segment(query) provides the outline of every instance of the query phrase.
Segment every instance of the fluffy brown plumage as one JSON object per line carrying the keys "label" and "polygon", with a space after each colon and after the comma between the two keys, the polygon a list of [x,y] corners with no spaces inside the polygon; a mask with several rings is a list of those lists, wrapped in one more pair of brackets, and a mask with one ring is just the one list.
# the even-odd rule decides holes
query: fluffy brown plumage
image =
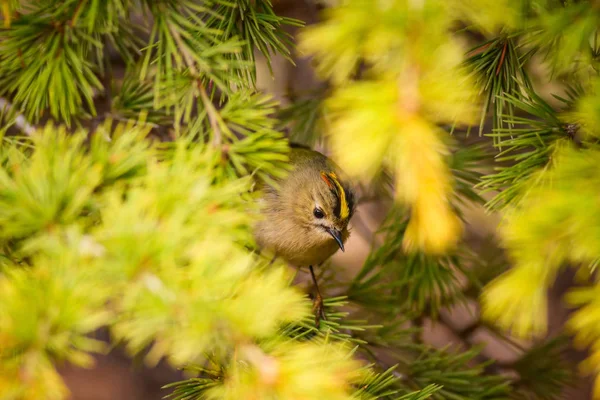
{"label": "fluffy brown plumage", "polygon": [[335,253],[349,237],[348,223],[354,211],[354,193],[343,179],[343,175],[337,166],[321,153],[302,147],[291,147],[290,159],[293,169],[287,177],[279,182],[279,188],[267,187],[263,188],[264,194],[261,200],[263,217],[254,230],[258,245],[262,248],[270,250],[277,256],[296,266],[309,266],[321,264]]}

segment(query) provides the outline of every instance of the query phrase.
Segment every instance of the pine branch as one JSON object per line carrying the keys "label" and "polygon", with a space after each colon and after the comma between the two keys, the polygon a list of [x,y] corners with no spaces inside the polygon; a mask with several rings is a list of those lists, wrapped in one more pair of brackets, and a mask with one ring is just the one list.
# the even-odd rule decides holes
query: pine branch
{"label": "pine branch", "polygon": [[562,398],[562,392],[565,387],[572,386],[575,378],[573,375],[573,368],[564,361],[564,351],[567,341],[565,337],[558,337],[543,343],[541,343],[527,352],[511,366],[519,373],[519,378],[514,384],[516,390],[511,398],[524,400],[532,398],[539,399],[557,400]]}
{"label": "pine branch", "polygon": [[235,0],[234,2],[220,1],[215,1],[216,7],[206,23],[208,27],[220,32],[220,39],[225,41],[238,36],[244,44],[240,53],[230,55],[228,59],[251,63],[248,69],[239,72],[239,78],[248,86],[254,86],[256,82],[255,60],[254,53],[255,49],[261,52],[265,58],[269,68],[272,74],[272,65],[271,53],[278,53],[293,63],[290,48],[292,44],[290,35],[282,29],[284,25],[300,27],[305,24],[301,21],[290,18],[277,16],[274,12],[270,0]]}
{"label": "pine branch", "polygon": [[[13,22],[11,30],[4,31],[0,48],[0,59],[2,63],[0,81],[3,87],[1,93],[11,95],[14,103],[25,108],[27,118],[35,122],[40,119],[45,110],[49,108],[52,116],[70,123],[73,117],[84,113],[84,103],[88,108],[90,113],[95,114],[95,107],[92,97],[92,90],[103,88],[95,73],[98,68],[85,59],[88,53],[102,46],[98,39],[85,33],[82,29],[70,26],[68,22],[72,14],[58,11],[48,14],[46,9],[41,9],[30,14],[24,15]],[[37,50],[39,46],[49,50],[41,55]]]}
{"label": "pine branch", "polygon": [[497,161],[510,163],[505,167],[498,167],[499,172],[483,177],[480,187],[488,191],[495,191],[499,192],[486,206],[492,209],[498,209],[517,202],[526,192],[530,184],[528,178],[547,167],[554,150],[572,139],[566,129],[567,125],[562,122],[555,111],[537,95],[530,93],[530,97],[522,100],[507,95],[504,100],[515,108],[527,113],[530,116],[518,117],[507,116],[506,121],[516,127],[496,129],[491,135],[502,142],[505,149],[496,156]]}
{"label": "pine branch", "polygon": [[[479,135],[483,134],[485,121],[489,110],[493,109],[492,120],[494,130],[506,129],[510,133],[513,123],[509,121],[514,115],[514,104],[506,99],[512,97],[520,99],[532,90],[530,81],[524,66],[531,54],[519,55],[520,48],[515,37],[507,37],[503,36],[486,42],[473,49],[467,54],[471,56],[465,62],[467,67],[473,72],[481,94],[485,100],[481,112],[481,117],[479,127]],[[503,137],[494,136],[494,143],[497,147],[502,145]]]}

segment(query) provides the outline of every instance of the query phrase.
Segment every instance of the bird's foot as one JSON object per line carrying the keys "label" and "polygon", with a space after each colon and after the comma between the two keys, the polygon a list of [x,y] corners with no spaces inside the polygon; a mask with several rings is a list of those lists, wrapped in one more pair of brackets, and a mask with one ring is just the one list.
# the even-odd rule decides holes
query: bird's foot
{"label": "bird's foot", "polygon": [[313,311],[315,315],[315,325],[317,329],[321,326],[320,325],[321,320],[327,320],[324,308],[324,304],[322,296],[318,293],[317,294],[313,303]]}

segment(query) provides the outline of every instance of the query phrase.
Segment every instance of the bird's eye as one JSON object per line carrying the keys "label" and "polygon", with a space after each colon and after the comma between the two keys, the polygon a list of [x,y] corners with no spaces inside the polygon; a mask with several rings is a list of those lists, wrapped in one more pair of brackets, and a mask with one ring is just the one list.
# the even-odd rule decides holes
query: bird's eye
{"label": "bird's eye", "polygon": [[321,219],[324,217],[324,214],[322,210],[318,208],[316,208],[313,210],[313,214],[316,218]]}

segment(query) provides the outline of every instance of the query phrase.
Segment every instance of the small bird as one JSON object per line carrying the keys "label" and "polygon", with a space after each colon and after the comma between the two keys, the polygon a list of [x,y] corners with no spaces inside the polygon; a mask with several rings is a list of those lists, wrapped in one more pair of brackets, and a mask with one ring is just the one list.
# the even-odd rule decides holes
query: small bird
{"label": "small bird", "polygon": [[349,237],[348,224],[354,212],[355,202],[355,194],[349,185],[342,178],[342,172],[334,163],[321,153],[299,145],[292,144],[289,156],[292,169],[285,178],[278,181],[277,187],[263,185],[261,201],[263,218],[255,225],[254,235],[259,248],[269,250],[276,256],[298,267],[308,266],[316,289],[315,306],[317,327],[321,319],[325,319],[322,296],[319,289],[313,268],[322,264],[339,249],[344,250],[344,244]]}

